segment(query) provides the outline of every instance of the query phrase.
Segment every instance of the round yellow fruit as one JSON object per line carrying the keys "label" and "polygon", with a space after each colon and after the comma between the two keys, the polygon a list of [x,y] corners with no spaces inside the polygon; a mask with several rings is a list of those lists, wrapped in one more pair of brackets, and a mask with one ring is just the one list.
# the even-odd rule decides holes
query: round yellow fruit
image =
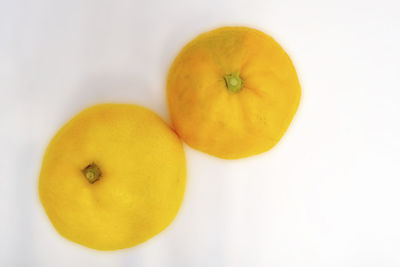
{"label": "round yellow fruit", "polygon": [[119,104],[102,104],[87,108],[62,127],[49,144],[43,160],[39,181],[39,191],[40,199],[50,220],[59,233],[68,239],[88,247],[100,250],[112,250],[130,247],[145,241],[165,229],[175,217],[182,202],[186,180],[186,165],[182,143],[173,131],[154,113],[147,109],[135,105]]}
{"label": "round yellow fruit", "polygon": [[261,153],[271,149],[281,138],[287,129],[299,105],[301,90],[296,71],[289,57],[279,44],[271,37],[262,32],[255,29],[244,27],[223,27],[200,35],[193,40],[184,47],[174,61],[169,71],[167,82],[167,95],[171,118],[174,128],[184,141],[194,148],[218,157],[230,159],[240,158]]}

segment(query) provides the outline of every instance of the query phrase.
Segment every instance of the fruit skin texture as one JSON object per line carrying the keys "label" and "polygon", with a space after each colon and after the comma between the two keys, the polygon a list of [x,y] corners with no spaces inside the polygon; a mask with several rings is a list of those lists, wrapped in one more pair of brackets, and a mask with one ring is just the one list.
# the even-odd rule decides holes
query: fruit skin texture
{"label": "fruit skin texture", "polygon": [[[87,108],[62,127],[52,140],[48,147],[44,157],[39,180],[39,193],[41,202],[50,220],[60,234],[68,239],[88,247],[100,250],[112,250],[130,247],[145,241],[160,232],[169,225],[176,215],[183,199],[186,180],[186,163],[182,143],[175,133],[155,113],[139,106],[123,104],[102,104]],[[81,171],[93,162],[101,169],[101,177],[91,185]]]}
{"label": "fruit skin texture", "polygon": [[[167,81],[167,96],[171,119],[175,130],[186,143],[196,149],[221,158],[232,159],[246,157],[264,152],[272,148],[281,138],[287,129],[299,105],[301,90],[296,71],[288,55],[273,38],[258,30],[245,27],[223,27],[200,35],[185,46],[175,59],[169,71]],[[228,90],[227,83],[224,77],[238,74],[244,86],[239,90]]]}

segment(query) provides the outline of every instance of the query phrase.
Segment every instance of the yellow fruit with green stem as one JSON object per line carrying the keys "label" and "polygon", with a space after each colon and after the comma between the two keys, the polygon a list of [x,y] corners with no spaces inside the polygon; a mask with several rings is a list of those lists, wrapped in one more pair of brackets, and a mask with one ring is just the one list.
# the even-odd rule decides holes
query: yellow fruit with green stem
{"label": "yellow fruit with green stem", "polygon": [[296,71],[289,57],[282,47],[270,36],[258,30],[246,27],[223,27],[200,35],[190,42],[183,48],[175,59],[169,71],[167,81],[167,96],[172,123],[176,131],[185,142],[194,148],[215,156],[228,159],[233,159],[245,157],[261,153],[271,149],[281,138],[289,126],[295,114],[299,104],[301,93],[301,89]]}
{"label": "yellow fruit with green stem", "polygon": [[186,165],[182,143],[173,130],[154,113],[147,109],[135,105],[121,104],[102,104],[85,109],[58,131],[46,150],[39,179],[39,193],[41,202],[50,220],[58,232],[68,239],[88,247],[100,250],[112,250],[130,247],[145,241],[165,229],[175,217],[182,202],[186,180]]}

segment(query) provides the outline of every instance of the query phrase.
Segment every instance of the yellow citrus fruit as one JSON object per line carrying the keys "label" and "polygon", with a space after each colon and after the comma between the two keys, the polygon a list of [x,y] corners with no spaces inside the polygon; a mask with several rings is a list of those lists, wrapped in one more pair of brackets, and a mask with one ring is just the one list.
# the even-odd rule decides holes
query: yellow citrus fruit
{"label": "yellow citrus fruit", "polygon": [[186,165],[182,143],[173,131],[154,113],[142,107],[124,104],[102,104],[87,108],[62,127],[49,144],[43,160],[39,181],[39,195],[46,212],[57,231],[66,238],[88,247],[100,250],[112,250],[130,247],[145,241],[158,233],[168,226],[175,217],[182,202],[186,180]]}
{"label": "yellow citrus fruit", "polygon": [[272,148],[280,139],[287,129],[298,107],[301,94],[301,90],[296,71],[289,57],[283,49],[273,38],[262,32],[255,29],[244,27],[223,27],[200,35],[193,40],[184,47],[174,61],[169,71],[167,82],[167,95],[171,118],[174,128],[184,141],[194,148],[218,157],[230,159],[240,158],[264,152]]}

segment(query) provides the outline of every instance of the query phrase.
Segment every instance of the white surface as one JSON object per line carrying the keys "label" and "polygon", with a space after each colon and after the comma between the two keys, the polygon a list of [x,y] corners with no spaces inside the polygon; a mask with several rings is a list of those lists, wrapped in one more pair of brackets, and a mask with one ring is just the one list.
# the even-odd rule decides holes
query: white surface
{"label": "white surface", "polygon": [[[399,73],[400,51],[399,1],[295,0],[248,1],[244,0],[103,1],[1,0],[0,8],[0,266],[9,266],[144,266],[196,267],[235,266],[400,266],[400,125],[400,79]],[[186,147],[189,174],[185,201],[177,218],[166,231],[138,247],[115,252],[97,252],[65,240],[54,230],[39,203],[36,189],[42,154],[49,140],[61,125],[86,106],[100,102],[127,102],[138,103],[150,108],[168,120],[164,83],[169,64],[182,46],[199,33],[222,25],[245,25],[254,26],[272,35],[288,52],[296,66],[303,89],[301,105],[290,129],[275,149],[262,155],[242,160],[226,161],[216,159]]]}

